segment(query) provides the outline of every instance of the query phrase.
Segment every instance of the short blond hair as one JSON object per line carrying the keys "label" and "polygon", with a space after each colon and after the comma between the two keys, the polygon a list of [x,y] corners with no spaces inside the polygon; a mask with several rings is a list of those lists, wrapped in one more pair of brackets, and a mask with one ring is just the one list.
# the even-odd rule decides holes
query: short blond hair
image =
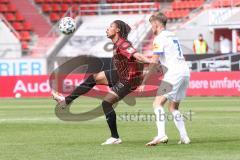
{"label": "short blond hair", "polygon": [[149,18],[150,23],[151,22],[156,20],[159,21],[165,28],[168,20],[167,16],[163,13],[162,12],[158,12],[154,14]]}

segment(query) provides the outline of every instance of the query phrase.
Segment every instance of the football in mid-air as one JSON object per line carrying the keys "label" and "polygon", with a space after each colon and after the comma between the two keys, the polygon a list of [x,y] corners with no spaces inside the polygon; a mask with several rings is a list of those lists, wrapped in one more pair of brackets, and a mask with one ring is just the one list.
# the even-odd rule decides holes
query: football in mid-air
{"label": "football in mid-air", "polygon": [[70,17],[65,17],[61,19],[59,23],[59,29],[61,32],[62,33],[66,35],[72,34],[76,29],[76,23],[74,19]]}

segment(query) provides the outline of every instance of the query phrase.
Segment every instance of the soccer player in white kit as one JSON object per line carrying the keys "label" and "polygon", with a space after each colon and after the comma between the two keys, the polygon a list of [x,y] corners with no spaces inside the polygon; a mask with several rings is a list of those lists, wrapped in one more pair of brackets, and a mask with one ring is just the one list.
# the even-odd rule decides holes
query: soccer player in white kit
{"label": "soccer player in white kit", "polygon": [[[151,24],[153,32],[155,36],[153,43],[153,50],[152,63],[149,67],[149,71],[154,65],[160,64],[167,68],[167,71],[162,80],[172,85],[170,92],[156,96],[154,102],[153,101],[154,112],[156,116],[156,123],[158,131],[158,134],[153,140],[146,144],[146,146],[154,146],[160,143],[168,143],[168,138],[165,132],[165,122],[166,118],[165,113],[163,107],[167,100],[170,102],[168,108],[172,115],[176,126],[178,130],[180,135],[180,139],[179,144],[189,144],[190,140],[187,134],[183,118],[178,108],[181,100],[185,99],[185,94],[189,83],[190,73],[188,66],[184,58],[178,39],[173,32],[166,30],[167,17],[162,13],[157,13],[152,15],[149,20]],[[143,92],[147,76],[144,77],[143,84],[140,88]],[[163,90],[165,83],[161,83],[158,90]]]}

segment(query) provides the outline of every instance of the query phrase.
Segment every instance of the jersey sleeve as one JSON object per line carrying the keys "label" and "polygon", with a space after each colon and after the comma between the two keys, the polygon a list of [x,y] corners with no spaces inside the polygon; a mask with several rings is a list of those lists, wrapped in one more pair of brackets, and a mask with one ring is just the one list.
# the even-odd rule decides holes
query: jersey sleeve
{"label": "jersey sleeve", "polygon": [[153,45],[153,54],[155,54],[159,55],[164,54],[164,49],[163,45],[164,47],[163,41],[159,38],[155,39],[154,38]]}
{"label": "jersey sleeve", "polygon": [[124,42],[123,45],[122,43],[120,47],[119,45],[119,54],[120,54],[128,58],[129,60],[131,58],[133,54],[137,52],[137,50],[133,47],[132,46],[129,42]]}

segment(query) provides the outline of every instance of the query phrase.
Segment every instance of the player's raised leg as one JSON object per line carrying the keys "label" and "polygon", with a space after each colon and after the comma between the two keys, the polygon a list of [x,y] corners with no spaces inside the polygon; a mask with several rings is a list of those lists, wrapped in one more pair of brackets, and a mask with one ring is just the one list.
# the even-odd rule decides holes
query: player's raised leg
{"label": "player's raised leg", "polygon": [[86,93],[92,89],[96,84],[108,85],[108,82],[105,74],[104,71],[90,75],[87,79],[85,79],[83,83],[78,86],[71,94],[66,97],[65,97],[62,95],[55,92],[52,92],[53,98],[54,99],[57,101],[57,106],[60,107],[64,108],[65,106],[69,104],[78,97]]}
{"label": "player's raised leg", "polygon": [[154,139],[145,145],[148,146],[154,146],[161,143],[166,143],[168,142],[168,138],[165,132],[165,120],[166,118],[163,106],[167,100],[164,96],[157,96],[154,101],[153,106],[156,120],[157,132],[158,132],[157,136],[153,138]]}

